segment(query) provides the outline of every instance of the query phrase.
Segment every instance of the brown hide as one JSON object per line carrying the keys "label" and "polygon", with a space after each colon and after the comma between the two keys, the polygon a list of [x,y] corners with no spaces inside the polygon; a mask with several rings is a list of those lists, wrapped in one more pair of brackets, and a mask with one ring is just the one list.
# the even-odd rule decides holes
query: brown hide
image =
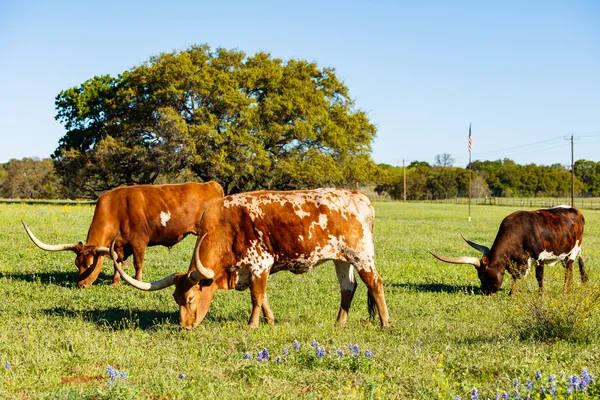
{"label": "brown hide", "polygon": [[[77,254],[75,263],[78,269],[78,287],[87,288],[96,280],[101,270],[104,254],[98,255],[96,249],[109,246],[110,242],[119,232],[121,233],[115,245],[119,261],[125,260],[128,256],[133,255],[137,279],[141,279],[145,251],[147,246],[161,245],[170,247],[176,244],[189,234],[197,235],[201,216],[212,201],[223,196],[224,192],[221,186],[216,182],[200,183],[191,182],[183,184],[141,185],[115,188],[101,195],[98,199],[85,244],[78,245],[74,250]],[[119,283],[119,276],[115,269],[113,284]]]}

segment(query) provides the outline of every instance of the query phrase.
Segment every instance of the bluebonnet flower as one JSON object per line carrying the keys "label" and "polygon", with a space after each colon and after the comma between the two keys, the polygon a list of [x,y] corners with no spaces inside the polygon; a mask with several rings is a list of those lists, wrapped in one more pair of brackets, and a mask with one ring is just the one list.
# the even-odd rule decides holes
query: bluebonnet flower
{"label": "bluebonnet flower", "polygon": [[508,393],[504,391],[502,394],[502,399],[506,399],[505,400],[509,399],[509,395]]}
{"label": "bluebonnet flower", "polygon": [[178,379],[183,380],[185,377],[186,376],[182,373],[180,373],[178,377]]}
{"label": "bluebonnet flower", "polygon": [[471,400],[478,400],[479,396],[478,390],[475,388],[473,388],[471,395]]}
{"label": "bluebonnet flower", "polygon": [[538,370],[535,374],[535,378],[538,380],[541,380],[542,376],[541,371]]}
{"label": "bluebonnet flower", "polygon": [[370,358],[374,358],[374,354],[370,351],[368,350],[366,351],[365,352],[365,357]]}
{"label": "bluebonnet flower", "polygon": [[517,390],[515,390],[515,398],[518,400],[521,398],[520,392]]}
{"label": "bluebonnet flower", "polygon": [[126,372],[120,372],[119,375],[121,379],[126,379],[127,377],[127,376]]}
{"label": "bluebonnet flower", "polygon": [[548,379],[549,384],[550,383],[552,383],[556,380],[556,376],[553,374],[551,374]]}
{"label": "bluebonnet flower", "polygon": [[419,340],[417,340],[417,344],[420,348],[422,344],[423,343]]}
{"label": "bluebonnet flower", "polygon": [[296,340],[294,340],[293,345],[293,347],[295,351],[299,351],[300,345],[298,341]]}
{"label": "bluebonnet flower", "polygon": [[342,350],[338,348],[336,351],[336,353],[339,354],[337,355],[341,357],[343,356],[343,352]]}
{"label": "bluebonnet flower", "polygon": [[283,356],[287,357],[289,353],[288,349],[286,348],[284,348],[282,353],[283,355]]}
{"label": "bluebonnet flower", "polygon": [[496,391],[495,400],[500,400],[500,393],[498,389],[496,389]]}
{"label": "bluebonnet flower", "polygon": [[573,388],[569,386],[570,387],[567,387],[566,391],[567,395],[571,395],[573,391]]}
{"label": "bluebonnet flower", "polygon": [[530,395],[527,395],[525,399],[526,400],[531,400],[531,399]]}
{"label": "bluebonnet flower", "polygon": [[584,388],[590,385],[591,381],[590,376],[586,367],[582,369],[581,377],[581,381],[583,384],[583,386]]}
{"label": "bluebonnet flower", "polygon": [[263,360],[262,352],[259,352],[257,355],[257,360],[258,362],[262,362]]}
{"label": "bluebonnet flower", "polygon": [[7,361],[6,363],[5,361],[5,369],[9,369],[11,368],[11,364]]}
{"label": "bluebonnet flower", "polygon": [[313,338],[312,344],[311,342],[311,346],[316,348],[319,347],[319,343],[315,340]]}
{"label": "bluebonnet flower", "polygon": [[533,383],[530,379],[525,385],[528,390],[532,390],[533,386]]}
{"label": "bluebonnet flower", "polygon": [[568,380],[568,387],[572,389],[572,388],[576,388],[579,382],[579,379],[577,375],[572,375]]}
{"label": "bluebonnet flower", "polygon": [[461,400],[461,396],[460,395],[456,395],[455,398],[455,400]]}
{"label": "bluebonnet flower", "polygon": [[541,386],[540,389],[540,390],[542,393],[546,393],[547,388],[545,386]]}
{"label": "bluebonnet flower", "polygon": [[519,386],[519,382],[518,379],[515,379],[513,385],[516,390]]}
{"label": "bluebonnet flower", "polygon": [[281,356],[278,356],[276,360],[277,363],[280,363],[281,361]]}
{"label": "bluebonnet flower", "polygon": [[321,358],[322,357],[325,355],[325,349],[321,347],[319,347],[318,349],[317,347],[316,353],[317,357]]}
{"label": "bluebonnet flower", "polygon": [[107,366],[106,370],[109,375],[110,379],[114,379],[118,374],[118,370],[117,372],[111,365]]}
{"label": "bluebonnet flower", "polygon": [[262,352],[262,358],[265,360],[269,360],[269,354],[267,349],[265,347]]}
{"label": "bluebonnet flower", "polygon": [[359,353],[359,348],[357,344],[352,345],[351,343],[349,346],[349,348],[350,352],[355,355],[357,356]]}
{"label": "bluebonnet flower", "polygon": [[246,352],[244,356],[244,359],[250,359],[251,357],[251,356],[249,352]]}

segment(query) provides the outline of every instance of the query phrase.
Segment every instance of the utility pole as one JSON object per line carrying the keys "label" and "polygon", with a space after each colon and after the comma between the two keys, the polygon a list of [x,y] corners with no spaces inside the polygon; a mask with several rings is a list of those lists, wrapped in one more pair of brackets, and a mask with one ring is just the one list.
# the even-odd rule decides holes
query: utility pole
{"label": "utility pole", "polygon": [[574,167],[574,140],[579,140],[579,138],[574,138],[574,134],[569,137],[564,137],[564,140],[570,140],[571,144],[571,176],[572,180],[571,193],[571,207],[575,207],[574,192],[574,184],[575,180]]}
{"label": "utility pole", "polygon": [[406,174],[405,161],[403,158],[403,199],[405,203],[407,201],[406,186]]}

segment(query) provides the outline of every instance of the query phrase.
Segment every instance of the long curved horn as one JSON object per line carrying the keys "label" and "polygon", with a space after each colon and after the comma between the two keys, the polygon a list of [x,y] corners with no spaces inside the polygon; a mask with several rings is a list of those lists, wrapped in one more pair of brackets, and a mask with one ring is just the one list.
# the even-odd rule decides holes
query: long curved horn
{"label": "long curved horn", "polygon": [[202,242],[208,233],[205,233],[197,242],[195,247],[193,263],[195,270],[190,273],[189,277],[190,281],[195,284],[202,280],[213,279],[214,275],[214,271],[211,269],[203,266],[199,256],[199,250]]}
{"label": "long curved horn", "polygon": [[461,232],[461,236],[465,242],[475,249],[487,256],[490,250],[487,246],[477,244],[465,238],[465,237]]}
{"label": "long curved horn", "polygon": [[114,249],[114,245],[120,233],[118,233],[114,238],[111,243],[109,251],[112,259],[114,263],[115,267],[123,279],[132,286],[140,290],[147,291],[153,291],[160,290],[175,284],[176,273],[170,275],[158,281],[155,281],[150,283],[139,281],[129,276],[121,267],[121,263],[117,262],[118,257]]}
{"label": "long curved horn", "polygon": [[22,219],[23,227],[30,238],[36,246],[43,250],[50,251],[63,251],[68,250],[77,252],[76,248],[78,244],[77,243],[71,244],[62,244],[52,245],[46,244],[40,241],[31,231]]}
{"label": "long curved horn", "polygon": [[470,264],[475,266],[476,268],[480,268],[481,264],[481,260],[475,257],[464,256],[460,257],[447,257],[438,255],[430,251],[431,254],[438,259],[444,262],[456,264]]}

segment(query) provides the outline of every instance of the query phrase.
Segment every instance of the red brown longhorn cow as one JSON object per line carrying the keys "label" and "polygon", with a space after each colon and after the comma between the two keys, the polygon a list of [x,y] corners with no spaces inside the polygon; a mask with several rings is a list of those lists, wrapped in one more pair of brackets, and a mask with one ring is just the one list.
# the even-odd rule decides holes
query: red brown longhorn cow
{"label": "red brown longhorn cow", "polygon": [[[141,290],[158,290],[175,285],[174,297],[180,308],[181,327],[191,330],[205,318],[215,290],[220,288],[251,289],[252,310],[248,325],[255,328],[259,323],[260,311],[264,306],[268,274],[284,270],[298,274],[308,272],[314,266],[329,260],[334,262],[341,293],[341,304],[336,323],[344,325],[356,287],[355,270],[368,288],[369,310],[372,318],[377,308],[381,325],[386,328],[390,322],[384,296],[382,280],[375,268],[373,235],[374,213],[371,202],[365,194],[339,189],[319,189],[283,192],[273,191],[250,192],[225,197],[216,201],[204,214],[200,223],[199,236],[187,274],[173,274],[159,281],[147,283],[129,277],[121,268],[114,256],[115,265],[124,280]],[[273,314],[263,309],[267,322],[273,323]]]}
{"label": "red brown longhorn cow", "polygon": [[563,292],[569,292],[572,280],[574,260],[579,256],[578,261],[582,282],[587,282],[588,278],[580,253],[584,228],[584,217],[577,209],[566,206],[560,206],[555,208],[532,211],[518,211],[505,217],[501,224],[495,240],[491,248],[470,241],[463,237],[469,245],[483,254],[481,259],[469,256],[457,257],[446,257],[430,252],[435,257],[442,261],[449,263],[474,265],[477,270],[483,294],[495,295],[501,286],[505,271],[509,272],[513,279],[510,294],[515,293],[517,279],[526,275],[534,264],[540,292],[543,291],[544,264],[553,264],[560,261],[566,268],[566,273]]}
{"label": "red brown longhorn cow", "polygon": [[[200,219],[204,211],[213,200],[223,197],[224,193],[222,187],[217,182],[199,183],[192,182],[183,184],[143,185],[121,187],[110,190],[101,195],[97,201],[92,221],[85,244],[81,243],[51,245],[40,242],[23,221],[24,227],[31,240],[41,249],[49,251],[62,251],[69,250],[76,253],[75,265],[78,269],[77,284],[79,288],[88,288],[97,279],[102,267],[104,256],[109,254],[109,246],[112,238],[120,232],[121,236],[115,245],[118,258],[121,262],[133,254],[136,278],[141,279],[146,246],[162,245],[170,248],[189,234],[197,235]],[[113,278],[113,286],[119,283],[119,273],[115,270]]]}

